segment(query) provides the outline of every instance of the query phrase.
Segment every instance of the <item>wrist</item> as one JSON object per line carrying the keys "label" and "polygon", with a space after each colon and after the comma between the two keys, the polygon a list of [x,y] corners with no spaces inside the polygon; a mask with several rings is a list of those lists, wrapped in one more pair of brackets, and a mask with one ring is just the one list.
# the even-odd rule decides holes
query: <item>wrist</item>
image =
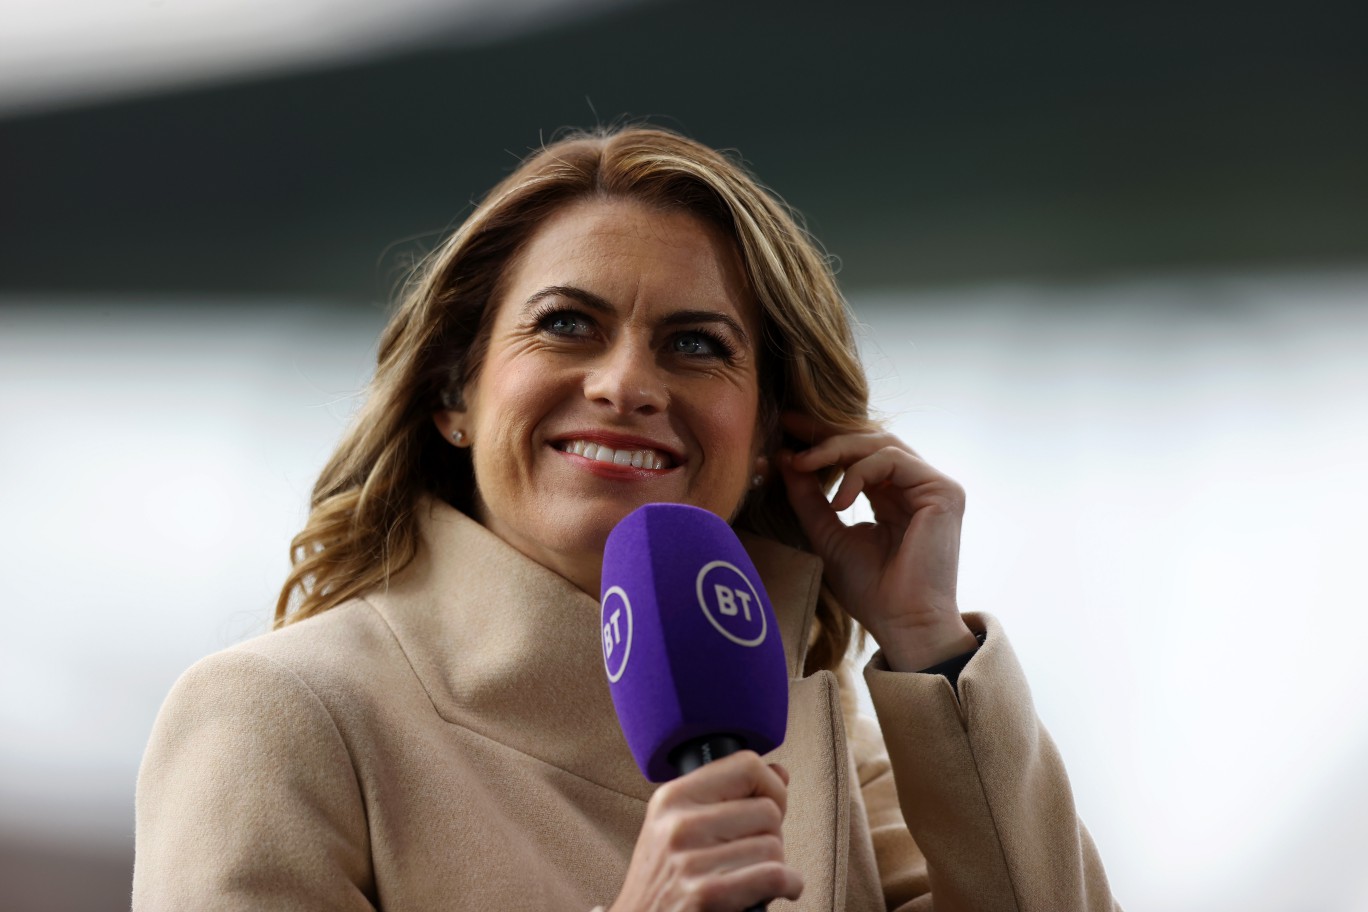
{"label": "wrist", "polygon": [[958,614],[951,621],[932,627],[897,627],[871,633],[881,650],[889,669],[896,672],[920,672],[976,650],[980,644],[978,638]]}

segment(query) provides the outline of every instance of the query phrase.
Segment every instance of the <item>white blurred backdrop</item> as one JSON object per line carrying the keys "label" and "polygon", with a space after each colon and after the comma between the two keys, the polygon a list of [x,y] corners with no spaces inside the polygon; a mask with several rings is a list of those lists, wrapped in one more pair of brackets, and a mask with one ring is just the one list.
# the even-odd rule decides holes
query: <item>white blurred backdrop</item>
{"label": "white blurred backdrop", "polygon": [[0,114],[37,110],[135,96],[142,92],[217,83],[227,78],[318,69],[338,62],[370,59],[438,35],[446,45],[476,45],[612,7],[630,0],[388,0],[384,4],[350,0],[9,0],[0,0]]}
{"label": "white blurred backdrop", "polygon": [[[962,571],[962,607],[1000,615],[1027,670],[1039,712],[1062,748],[1083,816],[1098,841],[1116,892],[1130,911],[1368,910],[1368,875],[1357,862],[1368,843],[1368,663],[1351,651],[1368,633],[1361,556],[1368,541],[1368,273],[1148,277],[1064,286],[1022,285],[860,295],[854,300],[879,410],[908,442],[969,489]],[[0,553],[5,629],[0,639],[0,834],[10,843],[129,847],[137,764],[160,701],[180,672],[200,656],[265,631],[313,479],[359,400],[384,316],[295,301],[250,303],[0,300]]]}

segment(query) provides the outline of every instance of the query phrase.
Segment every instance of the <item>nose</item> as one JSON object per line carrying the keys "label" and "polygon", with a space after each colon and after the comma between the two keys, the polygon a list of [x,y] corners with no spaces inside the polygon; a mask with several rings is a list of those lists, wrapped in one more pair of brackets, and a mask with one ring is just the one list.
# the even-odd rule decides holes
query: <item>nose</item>
{"label": "nose", "polygon": [[585,379],[584,393],[591,401],[609,406],[618,414],[653,414],[664,409],[669,401],[668,388],[650,345],[643,341],[620,339],[606,350],[590,369]]}

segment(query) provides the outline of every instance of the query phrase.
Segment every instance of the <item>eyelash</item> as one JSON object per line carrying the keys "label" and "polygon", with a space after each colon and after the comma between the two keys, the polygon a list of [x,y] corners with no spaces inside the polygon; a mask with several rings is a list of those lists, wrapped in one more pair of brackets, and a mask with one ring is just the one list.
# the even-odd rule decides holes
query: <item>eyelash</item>
{"label": "eyelash", "polygon": [[582,313],[574,310],[554,305],[545,305],[534,312],[532,319],[534,323],[540,330],[564,337],[573,334],[553,331],[550,325],[557,319],[566,319],[575,321],[593,327],[594,321]]}
{"label": "eyelash", "polygon": [[699,328],[684,331],[675,335],[673,339],[678,339],[685,336],[694,336],[702,338],[716,349],[717,354],[713,356],[727,362],[731,361],[735,356],[735,350],[732,344],[720,334],[706,329]]}
{"label": "eyelash", "polygon": [[[555,331],[550,327],[558,319],[572,320],[588,327],[595,327],[593,319],[579,311],[549,303],[533,313],[533,322],[540,330],[562,338],[579,338],[578,334]],[[671,337],[672,341],[687,336],[699,337],[716,349],[717,355],[698,355],[694,357],[715,357],[723,361],[730,362],[735,358],[736,352],[734,345],[721,334],[706,328],[693,328],[676,333]]]}

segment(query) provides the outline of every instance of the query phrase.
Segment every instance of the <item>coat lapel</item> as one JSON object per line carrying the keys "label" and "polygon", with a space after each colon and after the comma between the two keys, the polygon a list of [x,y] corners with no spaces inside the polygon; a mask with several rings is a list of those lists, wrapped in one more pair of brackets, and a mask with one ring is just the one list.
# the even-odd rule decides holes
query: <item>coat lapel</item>
{"label": "coat lapel", "polygon": [[[610,790],[646,801],[656,788],[638,770],[618,725],[602,664],[598,602],[560,576],[525,557],[468,517],[443,502],[428,498],[418,505],[422,541],[417,558],[383,590],[367,597],[391,628],[440,717]],[[799,909],[831,909],[842,903],[849,784],[844,731],[835,677],[827,672],[801,677],[821,576],[820,560],[766,539],[743,534],[742,539],[763,580],[775,609],[791,680],[788,738],[772,757],[794,773],[784,839],[808,882]]]}

